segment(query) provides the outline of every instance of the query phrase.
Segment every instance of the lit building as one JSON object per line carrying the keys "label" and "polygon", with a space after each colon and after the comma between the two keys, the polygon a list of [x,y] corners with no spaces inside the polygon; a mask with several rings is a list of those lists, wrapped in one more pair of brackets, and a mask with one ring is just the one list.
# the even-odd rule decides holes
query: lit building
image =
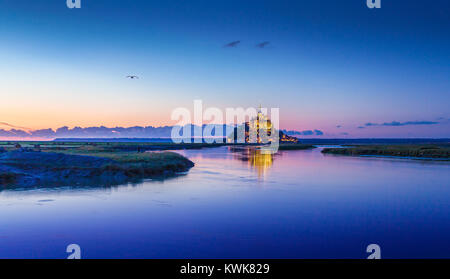
{"label": "lit building", "polygon": [[[259,143],[257,144],[266,143],[270,143],[274,137],[271,137],[272,133],[272,125],[271,121],[268,116],[262,113],[261,109],[259,109],[256,117],[245,123],[235,128],[232,134],[228,137],[227,141],[230,143],[238,143],[237,139],[239,134],[243,132],[245,136],[245,143]],[[283,131],[278,131],[279,135],[279,143],[298,143],[298,138],[290,136],[282,132]]]}

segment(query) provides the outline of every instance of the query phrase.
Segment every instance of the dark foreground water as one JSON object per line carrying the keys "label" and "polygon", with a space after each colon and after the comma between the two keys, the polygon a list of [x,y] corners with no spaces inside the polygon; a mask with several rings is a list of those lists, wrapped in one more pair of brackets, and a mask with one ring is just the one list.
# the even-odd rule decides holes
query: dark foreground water
{"label": "dark foreground water", "polygon": [[247,150],[232,153],[225,147],[181,152],[197,164],[187,175],[163,181],[148,181],[142,184],[105,188],[66,188],[23,190],[4,190],[0,192],[0,258],[67,258],[66,247],[73,243],[80,245],[82,258],[367,258],[366,246],[373,243],[380,245],[382,258],[399,258],[450,257],[450,163],[390,159],[323,156],[319,149],[307,151],[287,151],[274,156],[260,154]]}

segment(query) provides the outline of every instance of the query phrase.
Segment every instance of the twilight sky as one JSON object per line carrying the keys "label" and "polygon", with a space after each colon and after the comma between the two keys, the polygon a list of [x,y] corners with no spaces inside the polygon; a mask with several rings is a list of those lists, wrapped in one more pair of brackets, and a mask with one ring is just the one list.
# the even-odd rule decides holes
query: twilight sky
{"label": "twilight sky", "polygon": [[[205,107],[242,107],[259,106],[280,108],[281,128],[291,130],[322,130],[325,137],[450,137],[450,0],[382,0],[382,9],[367,9],[366,0],[201,0],[127,0],[82,0],[82,9],[67,9],[65,0],[0,0],[0,122],[33,129],[81,126],[158,126],[175,124],[170,119],[171,111],[178,107],[193,108],[194,99],[202,99]],[[125,79],[130,74],[141,76],[139,80]]]}

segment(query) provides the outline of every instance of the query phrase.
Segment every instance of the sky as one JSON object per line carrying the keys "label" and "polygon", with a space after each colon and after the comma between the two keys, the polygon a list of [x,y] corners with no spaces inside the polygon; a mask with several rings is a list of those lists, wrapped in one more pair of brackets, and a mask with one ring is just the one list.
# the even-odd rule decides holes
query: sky
{"label": "sky", "polygon": [[[81,0],[82,9],[68,9],[65,0],[0,0],[0,122],[30,129],[101,126],[116,127],[174,125],[170,113],[179,106],[193,110],[193,100],[202,100],[205,108],[267,107],[280,109],[280,125],[282,129],[299,131],[316,130],[324,131],[322,137],[344,138],[381,137],[423,137],[450,138],[450,2],[446,0],[381,0],[382,9],[368,9],[365,0],[257,0],[164,0]],[[126,75],[138,75],[139,79],[127,79]],[[4,130],[12,126],[0,126]]]}

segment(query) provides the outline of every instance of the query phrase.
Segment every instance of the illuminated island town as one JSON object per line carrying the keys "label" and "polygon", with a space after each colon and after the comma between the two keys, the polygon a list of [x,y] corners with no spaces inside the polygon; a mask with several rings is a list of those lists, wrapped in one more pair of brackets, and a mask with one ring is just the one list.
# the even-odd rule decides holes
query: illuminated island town
{"label": "illuminated island town", "polygon": [[[294,145],[299,146],[299,139],[288,135],[281,131],[278,132],[279,137],[272,137],[272,132],[276,130],[268,116],[262,112],[261,107],[258,111],[257,116],[253,118],[249,121],[235,128],[232,134],[227,139],[227,143],[239,143],[238,137],[245,143],[258,145],[271,143],[274,140],[279,140],[279,143],[283,146],[288,146],[292,147]],[[233,151],[235,157],[242,161],[247,163],[250,169],[255,169],[257,173],[258,179],[263,180],[274,161],[274,154],[263,152],[258,148],[251,148],[233,147],[229,149]],[[245,141],[242,140],[244,137],[238,135],[245,135]]]}
{"label": "illuminated island town", "polygon": [[[242,135],[242,130],[244,130],[245,139],[244,143],[251,143],[262,144],[269,143],[278,137],[272,137],[272,131],[276,130],[274,129],[271,121],[267,115],[263,113],[261,107],[258,111],[257,116],[247,122],[235,128],[233,133],[227,138],[227,142],[232,143],[240,142],[238,140],[240,132]],[[299,139],[295,137],[288,135],[281,131],[278,131],[279,135],[278,139],[280,143],[299,143]]]}

